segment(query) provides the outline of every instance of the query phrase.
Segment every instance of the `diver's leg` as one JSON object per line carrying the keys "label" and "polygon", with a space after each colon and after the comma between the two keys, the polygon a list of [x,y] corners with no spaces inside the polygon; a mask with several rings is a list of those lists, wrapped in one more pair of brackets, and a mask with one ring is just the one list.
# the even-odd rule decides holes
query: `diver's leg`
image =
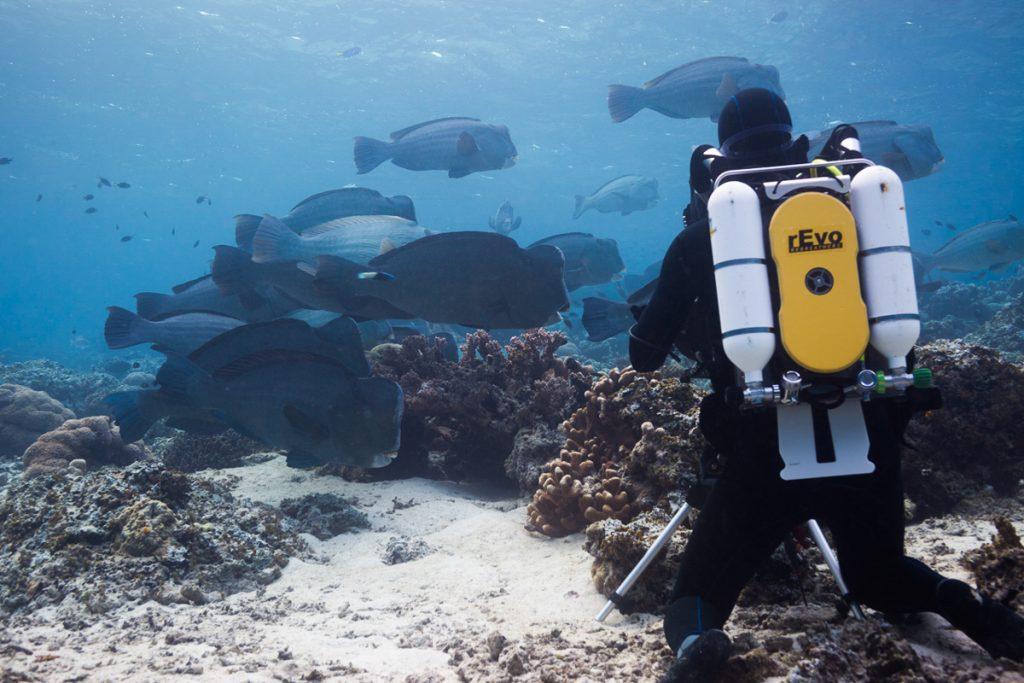
{"label": "diver's leg", "polygon": [[831,529],[837,546],[842,572],[854,599],[877,610],[890,613],[933,612],[940,614],[993,655],[1024,660],[1024,619],[1006,607],[979,594],[964,582],[946,578],[921,562],[905,555],[903,499],[899,446],[895,438],[882,433],[873,438],[872,459],[876,464],[876,471],[869,475],[839,478],[824,485],[816,502],[823,520]]}

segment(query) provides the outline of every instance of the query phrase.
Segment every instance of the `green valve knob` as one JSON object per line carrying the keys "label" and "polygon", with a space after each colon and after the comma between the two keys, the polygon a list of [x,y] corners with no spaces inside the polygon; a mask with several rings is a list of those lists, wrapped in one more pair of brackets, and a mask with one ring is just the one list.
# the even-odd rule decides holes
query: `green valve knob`
{"label": "green valve knob", "polygon": [[875,373],[876,375],[876,384],[873,390],[878,394],[886,394],[886,380],[884,372],[880,371]]}
{"label": "green valve knob", "polygon": [[916,368],[913,372],[913,385],[917,388],[924,389],[932,386],[933,379],[933,375],[931,370],[927,368]]}

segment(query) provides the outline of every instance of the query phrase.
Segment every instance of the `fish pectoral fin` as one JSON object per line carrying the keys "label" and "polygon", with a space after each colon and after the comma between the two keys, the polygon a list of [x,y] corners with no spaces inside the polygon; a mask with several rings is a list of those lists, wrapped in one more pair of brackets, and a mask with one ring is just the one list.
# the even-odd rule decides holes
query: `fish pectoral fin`
{"label": "fish pectoral fin", "polygon": [[472,171],[467,168],[463,167],[457,167],[451,168],[448,172],[448,176],[451,178],[460,178],[469,175]]}
{"label": "fish pectoral fin", "polygon": [[1004,261],[998,263],[992,264],[989,268],[989,272],[996,273],[1001,271],[1008,267],[1011,263],[1011,261]]}
{"label": "fish pectoral fin", "polygon": [[323,441],[327,439],[329,435],[329,429],[317,420],[292,404],[286,404],[282,411],[285,418],[293,429],[300,434],[315,441]]}
{"label": "fish pectoral fin", "polygon": [[725,100],[734,95],[739,90],[731,73],[726,73],[723,77],[721,82],[716,91],[716,97],[721,100]]}
{"label": "fish pectoral fin", "polygon": [[390,238],[386,237],[381,240],[380,246],[380,254],[384,254],[397,248],[395,244]]}
{"label": "fish pectoral fin", "polygon": [[997,254],[1004,254],[1007,250],[1006,246],[999,242],[995,240],[985,240],[985,245],[987,250],[992,253]]}
{"label": "fish pectoral fin", "polygon": [[469,156],[477,152],[479,148],[478,147],[474,137],[469,132],[461,132],[457,141],[457,152],[462,156]]}

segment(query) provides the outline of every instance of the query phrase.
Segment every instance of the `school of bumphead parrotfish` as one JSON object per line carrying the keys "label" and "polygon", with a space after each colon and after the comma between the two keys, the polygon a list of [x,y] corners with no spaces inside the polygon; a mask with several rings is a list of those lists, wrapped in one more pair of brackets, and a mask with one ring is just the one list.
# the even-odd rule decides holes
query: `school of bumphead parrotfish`
{"label": "school of bumphead parrotfish", "polygon": [[[161,417],[173,426],[202,433],[230,428],[288,454],[288,464],[299,467],[328,463],[377,468],[389,464],[400,443],[402,392],[396,382],[371,376],[364,351],[417,333],[437,337],[446,354],[457,359],[456,336],[469,329],[520,330],[563,322],[571,327],[569,292],[614,282],[623,298],[583,297],[581,320],[591,342],[626,333],[656,285],[660,262],[629,276],[615,240],[580,231],[552,235],[523,247],[510,236],[523,222],[507,199],[487,221],[489,230],[444,231],[421,225],[410,196],[385,196],[367,187],[347,186],[310,195],[281,216],[245,214],[235,216],[235,245],[216,244],[210,272],[174,287],[170,293],[136,293],[136,312],[110,307],[104,335],[111,349],[147,343],[166,357],[154,388],[113,394],[108,400],[127,440],[139,439]],[[387,161],[410,171],[442,170],[451,178],[512,167],[519,157],[508,127],[461,116],[418,123],[390,134],[388,141],[356,136],[353,153],[356,173],[365,174]],[[762,86],[785,98],[778,69],[736,57],[715,57],[684,64],[640,86],[611,85],[607,102],[612,121],[620,124],[646,108],[672,118],[716,118],[725,101],[743,88]],[[944,160],[929,127],[880,120],[856,122],[866,156],[895,170],[905,182],[937,172]],[[1013,217],[965,230],[937,253],[919,258],[920,271],[996,267],[990,244],[1022,231]],[[627,214],[652,208],[660,199],[657,179],[631,173],[610,180],[588,194],[576,195],[573,220],[591,212]],[[812,151],[824,144],[829,131],[807,132]],[[1024,256],[1012,238],[999,263]],[[101,176],[97,188],[114,186]]]}

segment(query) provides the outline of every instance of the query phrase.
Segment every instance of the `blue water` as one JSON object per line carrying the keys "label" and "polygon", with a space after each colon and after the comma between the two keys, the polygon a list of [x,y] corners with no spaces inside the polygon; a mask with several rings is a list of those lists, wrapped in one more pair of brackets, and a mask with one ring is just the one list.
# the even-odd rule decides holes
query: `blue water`
{"label": "blue water", "polygon": [[[554,233],[581,229],[618,240],[627,265],[636,272],[660,256],[681,225],[691,147],[717,140],[710,120],[673,120],[647,110],[623,124],[611,124],[605,102],[608,83],[639,84],[677,65],[707,56],[734,55],[778,66],[797,130],[823,128],[831,121],[885,118],[930,125],[947,161],[938,174],[906,184],[915,248],[930,252],[949,236],[940,228],[925,236],[936,219],[963,226],[1023,211],[1021,174],[1024,73],[1024,4],[999,2],[612,2],[466,1],[262,2],[247,0],[190,2],[0,2],[0,155],[15,159],[0,169],[0,349],[5,359],[48,357],[73,365],[89,364],[103,351],[102,326],[108,304],[132,308],[135,291],[160,291],[206,272],[213,244],[232,243],[234,213],[283,213],[308,194],[353,183],[413,197],[421,223],[435,230],[485,228],[497,205],[509,198],[524,221],[516,237],[523,244]],[[388,164],[357,178],[352,161],[352,136],[379,136],[420,121],[457,114],[508,125],[521,157],[514,168],[450,180],[443,172],[410,172]],[[625,172],[658,177],[663,199],[656,209],[624,217],[592,213],[572,222],[572,199]],[[96,188],[98,175],[132,184],[131,189]],[[767,19],[783,9],[789,16],[777,25]],[[198,194],[211,197],[213,206],[194,203]]]}

